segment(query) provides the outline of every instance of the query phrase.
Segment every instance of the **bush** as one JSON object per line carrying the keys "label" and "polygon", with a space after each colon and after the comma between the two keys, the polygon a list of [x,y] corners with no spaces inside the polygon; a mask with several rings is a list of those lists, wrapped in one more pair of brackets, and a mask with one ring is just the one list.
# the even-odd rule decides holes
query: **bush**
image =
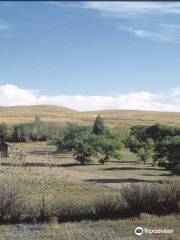
{"label": "bush", "polygon": [[19,222],[21,217],[21,215],[23,212],[23,208],[21,203],[22,198],[20,195],[20,189],[16,180],[6,179],[1,179],[0,186],[0,221],[1,223],[6,222]]}
{"label": "bush", "polygon": [[122,211],[124,211],[124,207],[121,200],[120,196],[116,196],[111,194],[112,195],[105,195],[101,198],[93,200],[91,200],[87,202],[80,201],[76,202],[71,200],[67,202],[63,202],[59,201],[55,204],[54,208],[54,212],[59,222],[76,221],[86,220],[90,220],[109,219],[120,218],[122,214]]}
{"label": "bush", "polygon": [[103,196],[101,199],[97,199],[94,204],[94,210],[96,219],[112,219],[121,217],[124,212],[124,209],[125,207],[122,201],[121,196],[105,195],[107,196]]}
{"label": "bush", "polygon": [[146,185],[142,186],[133,184],[125,188],[123,188],[122,193],[123,198],[131,215],[138,215],[141,213],[146,213],[158,215],[162,215],[167,214],[174,213],[179,211],[179,206],[178,206],[180,199],[180,187],[178,183],[169,183],[171,184],[166,184]]}
{"label": "bush", "polygon": [[[56,194],[53,192],[55,191],[54,186],[55,181],[54,177],[42,176],[25,177],[24,175],[18,176],[14,174],[7,174],[4,176],[0,174],[0,223],[18,223],[27,222],[31,223],[40,222],[50,222],[54,217],[60,222],[90,220],[107,219],[126,218],[140,215],[141,213],[145,213],[157,215],[163,215],[172,213],[176,213],[179,211],[180,193],[180,187],[179,182],[162,182],[162,184],[146,185],[136,185],[138,184],[127,185],[119,191],[115,193],[107,194],[97,198],[93,197],[87,201],[87,198],[78,200],[77,198],[66,199],[62,200],[62,195]],[[38,184],[37,189],[32,185],[36,182]]]}
{"label": "bush", "polygon": [[177,164],[172,171],[173,171],[174,174],[180,176],[180,164]]}
{"label": "bush", "polygon": [[86,220],[90,219],[94,219],[94,214],[92,206],[90,203],[85,203],[81,201],[78,202],[76,201],[71,200],[67,202],[61,201],[60,200],[56,202],[54,208],[53,206],[54,212],[54,214],[57,218],[59,222],[63,222],[72,221],[70,222],[77,221]]}

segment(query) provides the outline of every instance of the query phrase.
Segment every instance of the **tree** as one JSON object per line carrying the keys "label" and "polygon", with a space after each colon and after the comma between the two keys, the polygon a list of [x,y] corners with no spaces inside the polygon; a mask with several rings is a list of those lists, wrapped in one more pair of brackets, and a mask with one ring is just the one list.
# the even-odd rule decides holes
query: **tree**
{"label": "tree", "polygon": [[148,160],[149,160],[153,159],[154,155],[154,143],[153,139],[147,139],[147,142],[143,144],[145,145],[139,149],[138,152],[138,156],[143,163],[146,164]]}
{"label": "tree", "polygon": [[101,116],[98,115],[95,120],[94,122],[93,129],[93,133],[97,135],[103,135],[105,131],[105,128],[103,118],[102,120]]}
{"label": "tree", "polygon": [[180,163],[180,136],[177,136],[173,137],[168,137],[156,145],[156,153],[155,157],[159,162],[159,166],[162,166],[169,170],[173,173],[178,170],[178,166]]}
{"label": "tree", "polygon": [[12,140],[13,128],[4,123],[1,123],[0,126],[0,139],[2,139],[6,141],[11,141]]}
{"label": "tree", "polygon": [[26,132],[23,124],[20,124],[14,127],[14,129],[13,138],[15,142],[24,142],[26,141],[28,136],[27,137]]}
{"label": "tree", "polygon": [[88,132],[92,132],[91,128],[87,126],[80,126],[76,124],[70,123],[68,123],[66,128],[64,130],[62,134],[61,132],[61,143],[63,146],[63,148],[70,152],[74,149],[76,140],[83,137],[83,134],[86,134]]}
{"label": "tree", "polygon": [[97,147],[98,145],[97,150],[102,156],[101,160],[100,158],[100,163],[104,164],[110,160],[110,158],[114,158],[118,159],[120,158],[120,154],[119,151],[120,151],[122,147],[122,143],[120,137],[117,135],[111,135],[111,137],[104,136],[100,137],[99,136]]}
{"label": "tree", "polygon": [[87,126],[80,126],[76,124],[68,123],[66,127],[55,136],[54,142],[57,146],[57,151],[62,152],[66,151],[72,153],[75,159],[79,162],[84,165],[86,163],[90,162],[92,157],[96,155],[96,151],[95,147],[96,141],[97,136],[92,132],[92,128]]}
{"label": "tree", "polygon": [[130,148],[130,151],[134,153],[138,153],[139,149],[142,147],[142,143],[133,135],[130,135],[126,141],[125,144],[127,148]]}
{"label": "tree", "polygon": [[45,132],[45,128],[43,123],[40,118],[41,117],[36,116],[33,123],[32,124],[31,133],[30,131],[30,136],[33,141],[39,141],[46,140]]}
{"label": "tree", "polygon": [[73,151],[73,155],[78,162],[80,162],[83,166],[85,163],[89,163],[92,159],[90,159],[94,156],[96,156],[97,152],[95,146],[96,140],[97,142],[97,137],[89,131],[87,130],[89,129],[84,129],[84,130],[78,133],[74,142]]}
{"label": "tree", "polygon": [[129,129],[131,129],[130,136],[134,136],[139,142],[143,142],[146,141],[147,137],[147,126],[146,126],[136,125],[138,126],[134,126]]}
{"label": "tree", "polygon": [[54,142],[57,146],[57,151],[61,152],[65,150],[71,152],[76,160],[82,164],[88,163],[93,160],[93,158],[98,156],[99,153],[101,160],[100,160],[103,164],[106,162],[112,157],[115,158],[119,158],[120,156],[119,152],[122,146],[122,142],[119,134],[114,133],[103,124],[103,120],[98,116],[94,124],[93,128],[88,126],[80,126],[76,124],[69,123],[64,130],[55,135]]}

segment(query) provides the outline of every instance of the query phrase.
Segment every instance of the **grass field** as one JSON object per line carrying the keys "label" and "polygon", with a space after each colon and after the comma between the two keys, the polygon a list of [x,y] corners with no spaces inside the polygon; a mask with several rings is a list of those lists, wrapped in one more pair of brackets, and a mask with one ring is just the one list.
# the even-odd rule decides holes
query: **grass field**
{"label": "grass field", "polygon": [[[10,144],[18,150],[23,151],[25,158],[19,159],[12,156],[7,159],[1,159],[0,174],[0,191],[2,183],[5,183],[7,189],[15,184],[16,186],[21,188],[20,197],[17,203],[20,209],[24,209],[24,215],[32,214],[36,214],[42,206],[42,196],[45,196],[46,211],[50,213],[60,211],[62,205],[65,212],[69,214],[69,210],[87,212],[88,206],[92,207],[95,201],[118,196],[121,188],[133,183],[141,185],[146,184],[150,185],[158,183],[162,183],[173,180],[179,181],[179,177],[171,176],[169,172],[157,167],[152,167],[150,163],[145,166],[137,160],[136,156],[132,154],[126,149],[122,149],[122,157],[120,161],[110,162],[104,165],[97,163],[85,166],[81,166],[75,162],[71,155],[59,154],[55,153],[56,148],[44,142],[38,142],[34,143],[22,143]],[[116,240],[120,239],[129,240],[140,239],[134,233],[134,229],[138,226],[146,227],[154,229],[159,228],[173,229],[174,233],[170,235],[144,234],[141,238],[146,240],[153,239],[172,239],[177,240],[180,234],[179,229],[180,220],[179,215],[170,215],[159,217],[145,214],[141,214],[140,217],[124,219],[109,220],[89,221],[58,223],[57,218],[51,219],[50,223],[46,224],[24,224],[14,224],[0,225],[0,239],[7,240],[21,239],[40,240],[48,239],[75,240],[110,240]]]}
{"label": "grass field", "polygon": [[[121,160],[117,161],[111,161],[104,165],[95,162],[89,165],[84,166],[80,165],[75,161],[71,155],[67,154],[58,154],[54,153],[56,149],[55,146],[48,145],[44,142],[35,143],[15,143],[16,148],[23,151],[25,156],[22,162],[18,162],[20,161],[11,157],[5,160],[2,160],[2,165],[5,167],[9,167],[13,168],[14,165],[21,166],[25,166],[20,170],[27,169],[31,169],[31,172],[38,172],[43,173],[49,169],[49,164],[53,166],[52,171],[55,173],[74,180],[75,181],[81,181],[86,182],[97,183],[109,186],[120,187],[124,184],[133,183],[154,183],[163,180],[171,180],[177,177],[171,176],[170,171],[166,171],[162,168],[152,167],[150,163],[145,165],[139,162],[135,155],[131,153],[128,149],[123,149],[121,152]],[[15,144],[11,144],[12,147]]]}
{"label": "grass field", "polygon": [[102,116],[106,124],[110,127],[120,128],[122,131],[127,129],[131,126],[139,124],[147,125],[151,125],[158,122],[174,126],[180,126],[180,113],[166,112],[141,111],[129,110],[109,110],[89,112],[80,112],[66,108],[62,107],[46,105],[42,105],[40,106],[28,106],[6,107],[0,107],[0,122],[5,122],[11,124],[31,122],[33,121],[34,117],[38,115],[43,121],[54,123],[59,125],[63,125],[68,122],[74,122],[84,124],[92,124],[98,114]]}
{"label": "grass field", "polygon": [[[180,231],[179,224],[180,226],[180,217],[174,215],[163,217],[157,217],[143,214],[139,219],[134,219],[111,221],[110,220],[104,221],[100,221],[94,222],[86,221],[78,223],[70,223],[58,224],[54,223],[50,224],[32,225],[31,224],[27,225],[23,224],[15,225],[1,225],[0,227],[1,239],[5,240],[6,239],[11,240],[18,239],[45,240],[53,239],[54,240],[120,240],[118,239],[127,240],[138,240],[136,239],[151,240],[158,239],[177,240],[179,239]],[[175,233],[171,234],[144,234],[140,237],[135,235],[134,232],[135,228],[139,226],[144,228],[155,229],[173,229]]]}

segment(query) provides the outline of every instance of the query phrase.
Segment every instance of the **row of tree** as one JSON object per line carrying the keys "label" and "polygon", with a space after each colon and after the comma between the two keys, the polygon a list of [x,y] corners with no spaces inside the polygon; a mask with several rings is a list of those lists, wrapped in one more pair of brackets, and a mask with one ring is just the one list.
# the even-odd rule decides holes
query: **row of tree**
{"label": "row of tree", "polygon": [[163,125],[159,124],[156,124],[151,126],[135,126],[131,128],[130,134],[126,142],[126,147],[130,148],[130,151],[138,155],[141,160],[145,163],[149,160],[153,160],[153,163],[158,163],[158,165],[164,167],[172,172],[177,174],[180,173],[180,128]]}
{"label": "row of tree", "polygon": [[153,164],[157,164],[164,167],[173,173],[180,174],[180,128],[157,124],[150,126],[135,126],[131,128],[130,135],[126,140],[122,140],[120,133],[116,132],[104,125],[103,119],[98,115],[92,126],[85,126],[69,123],[63,128],[59,128],[53,125],[50,125],[41,121],[39,117],[36,117],[32,123],[15,125],[16,126],[10,126],[4,123],[0,124],[0,138],[6,141],[15,142],[38,141],[44,141],[51,140],[57,147],[58,151],[65,152],[71,152],[76,160],[83,164],[93,161],[93,159],[99,159],[99,162],[103,164],[111,159],[120,159],[120,151],[124,144],[132,152],[136,154],[145,165],[148,161],[152,161]]}
{"label": "row of tree", "polygon": [[5,141],[14,142],[18,142],[37,141],[44,141],[52,139],[52,138],[57,130],[58,129],[56,126],[52,125],[42,122],[40,118],[39,117],[35,117],[34,121],[31,123],[24,124],[20,124],[13,126],[2,123],[0,125],[0,138],[4,140]]}
{"label": "row of tree", "polygon": [[71,152],[76,160],[82,164],[88,163],[94,159],[98,158],[100,163],[104,164],[112,158],[120,159],[120,151],[122,147],[122,142],[119,134],[115,133],[104,125],[103,119],[98,115],[93,126],[82,126],[75,124],[69,123],[65,128],[60,130],[56,135],[54,139],[54,142],[57,146],[58,151],[63,152]]}

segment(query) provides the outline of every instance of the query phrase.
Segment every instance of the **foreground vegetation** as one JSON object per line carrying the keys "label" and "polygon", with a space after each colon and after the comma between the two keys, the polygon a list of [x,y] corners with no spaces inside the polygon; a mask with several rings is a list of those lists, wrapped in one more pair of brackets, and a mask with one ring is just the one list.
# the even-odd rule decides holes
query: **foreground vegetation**
{"label": "foreground vegetation", "polygon": [[140,238],[134,234],[134,231],[137,226],[145,227],[151,229],[173,229],[175,233],[171,234],[145,234],[140,239],[147,240],[160,239],[175,240],[179,240],[180,231],[179,227],[180,223],[180,217],[175,215],[161,217],[153,216],[145,214],[141,214],[139,218],[119,220],[114,221],[110,220],[102,220],[94,222],[89,221],[85,221],[78,223],[69,223],[57,224],[56,222],[52,222],[49,224],[33,224],[4,225],[0,225],[1,239],[6,239],[10,240],[19,239],[43,240],[47,240],[51,239],[56,240],[62,239],[61,240],[117,240],[121,239],[124,240],[135,240]]}
{"label": "foreground vegetation", "polygon": [[[160,215],[164,215],[172,213],[176,213],[179,211],[180,191],[179,182],[172,182],[143,185],[132,184],[121,189],[113,189],[106,187],[97,186],[90,184],[71,183],[70,181],[55,174],[49,169],[48,173],[40,174],[31,173],[27,174],[11,172],[1,172],[0,177],[0,223],[15,223],[28,222],[32,223],[39,222],[50,222],[54,217],[59,222],[89,220],[126,218],[138,216],[142,213],[146,213]],[[69,193],[69,188],[71,185],[71,190]],[[85,195],[88,191],[90,192]]]}
{"label": "foreground vegetation", "polygon": [[[1,167],[0,174],[0,214],[1,223],[0,227],[1,239],[21,239],[41,240],[48,239],[76,240],[87,239],[103,240],[112,239],[137,239],[134,233],[134,229],[138,226],[142,226],[152,228],[173,229],[175,234],[169,235],[143,235],[143,239],[178,239],[179,233],[179,216],[177,215],[179,210],[178,204],[179,200],[179,178],[161,176],[165,171],[154,169],[147,165],[145,169],[142,163],[136,163],[136,158],[131,154],[125,150],[122,154],[122,162],[115,163],[111,162],[104,166],[100,164],[80,166],[68,155],[62,154],[50,155],[46,154],[56,149],[44,143],[19,143],[15,145],[27,154],[24,160],[18,158],[14,159],[11,157],[3,162],[19,164],[15,167]],[[123,177],[125,181],[119,183],[119,186],[125,186],[119,189],[77,180],[69,177],[61,177],[66,165],[74,172],[86,173],[95,172],[104,179],[108,179],[107,176],[112,174],[116,179]],[[140,177],[139,173],[144,173],[144,181],[134,184],[128,183],[130,177],[135,180]],[[42,164],[43,167],[37,167],[35,163]],[[63,168],[54,166],[61,163]],[[153,173],[157,176],[149,176]],[[148,182],[149,177],[153,180]],[[105,168],[110,170],[99,170]],[[133,165],[130,161],[134,160]],[[117,168],[114,172],[114,167]],[[154,215],[147,215],[149,213]]]}

